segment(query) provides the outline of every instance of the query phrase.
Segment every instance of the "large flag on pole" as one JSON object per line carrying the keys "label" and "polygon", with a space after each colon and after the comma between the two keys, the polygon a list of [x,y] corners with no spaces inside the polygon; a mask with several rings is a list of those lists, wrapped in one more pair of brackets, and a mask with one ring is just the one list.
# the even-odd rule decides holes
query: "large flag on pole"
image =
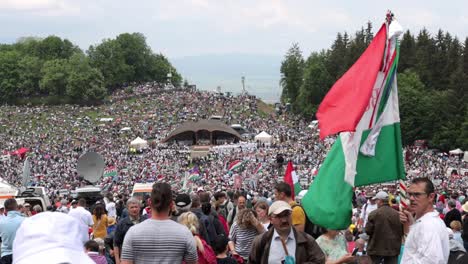
{"label": "large flag on pole", "polygon": [[301,191],[301,187],[296,173],[295,172],[292,161],[288,161],[286,172],[284,178],[284,182],[288,183],[291,187],[292,195],[292,199],[294,199],[297,194]]}
{"label": "large flag on pole", "polygon": [[402,149],[396,76],[399,52],[397,36],[402,32],[401,26],[395,21],[391,21],[391,14],[366,50],[357,61],[334,85],[321,103],[317,113],[322,137],[335,133],[341,132],[321,167],[317,176],[302,201],[307,215],[314,223],[327,228],[339,230],[347,228],[351,221],[353,187],[401,179],[405,179]]}

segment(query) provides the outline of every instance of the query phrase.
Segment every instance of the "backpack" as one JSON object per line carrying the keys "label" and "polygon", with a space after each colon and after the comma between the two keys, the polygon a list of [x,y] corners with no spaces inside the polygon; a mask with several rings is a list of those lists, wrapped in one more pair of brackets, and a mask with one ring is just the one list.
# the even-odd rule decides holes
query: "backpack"
{"label": "backpack", "polygon": [[212,248],[205,240],[201,239],[202,244],[204,249],[204,252],[203,253],[197,250],[198,254],[198,263],[201,264],[216,264],[217,262],[216,254]]}
{"label": "backpack", "polygon": [[292,210],[293,209],[298,206],[299,207],[303,210],[305,215],[306,221],[304,229],[304,232],[310,235],[315,239],[316,239],[324,233],[326,232],[326,229],[320,226],[313,223],[305,213],[305,212],[302,206],[296,204],[292,206]]}
{"label": "backpack", "polygon": [[211,215],[202,214],[201,218],[200,219],[201,223],[204,225],[207,232],[208,237],[207,240],[208,244],[213,245],[217,236],[216,227],[215,229],[214,221],[214,217],[215,216]]}

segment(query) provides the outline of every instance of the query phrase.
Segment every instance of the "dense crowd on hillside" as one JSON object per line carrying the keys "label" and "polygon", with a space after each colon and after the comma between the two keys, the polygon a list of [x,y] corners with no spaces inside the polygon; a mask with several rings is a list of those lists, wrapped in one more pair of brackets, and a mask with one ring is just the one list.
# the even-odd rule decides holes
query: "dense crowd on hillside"
{"label": "dense crowd on hillside", "polygon": [[[207,260],[210,256],[200,255],[200,248],[213,248],[215,254],[223,256],[228,251],[240,262],[267,263],[269,259],[253,249],[261,247],[261,241],[253,240],[256,234],[269,234],[268,227],[281,228],[282,224],[272,218],[292,211],[292,225],[297,226],[297,212],[285,186],[281,187],[287,161],[292,161],[304,190],[312,182],[333,143],[333,138],[319,140],[317,127],[287,112],[282,115],[263,109],[255,97],[247,95],[229,96],[211,92],[169,88],[153,83],[134,86],[132,93],[121,91],[114,94],[110,103],[94,107],[81,107],[73,105],[28,107],[0,106],[0,147],[3,151],[0,169],[2,180],[20,186],[24,159],[27,155],[31,163],[31,178],[29,184],[45,187],[57,211],[78,213],[77,208],[86,206],[84,202],[61,196],[58,190],[72,190],[87,184],[76,172],[77,161],[84,152],[95,151],[103,156],[107,167],[115,167],[118,176],[101,178],[96,184],[106,191],[105,208],[100,205],[89,205],[93,210],[93,216],[87,225],[93,227],[95,238],[105,213],[110,219],[119,220],[115,234],[119,234],[120,226],[130,214],[134,223],[145,220],[139,213],[152,215],[151,210],[164,212],[167,208],[151,206],[150,199],[153,203],[165,197],[152,197],[142,203],[129,197],[135,183],[164,182],[170,185],[158,185],[162,193],[170,187],[174,192],[175,211],[173,219],[187,226],[195,237],[195,251],[184,257],[187,264],[198,257]],[[468,183],[461,174],[468,165],[460,157],[419,147],[407,147],[404,154],[408,180],[420,177],[429,177],[435,185],[439,197],[447,197],[437,208],[442,216],[449,213],[449,200],[458,201],[457,207],[461,212],[467,196]],[[189,146],[161,143],[172,130],[185,121],[205,119],[215,115],[222,116],[222,121],[231,124],[240,124],[254,135],[264,131],[274,136],[274,142],[266,145],[250,140],[231,145],[224,145],[212,148],[207,156],[191,159]],[[394,205],[399,198],[397,184],[385,184],[356,189],[353,219],[354,233],[373,232],[365,226],[371,211],[378,208],[372,201],[386,201]],[[356,259],[350,253],[356,248],[361,255],[363,249],[359,244],[371,246],[369,241],[350,239],[348,245],[354,247],[337,253],[337,244],[330,248],[329,241],[345,238],[329,230],[316,240],[320,248],[308,247],[309,253],[298,256],[298,259],[316,259],[317,263],[324,263],[324,252],[328,260],[333,258],[340,263],[350,263]],[[136,257],[128,244],[114,235],[114,243],[121,251],[114,252],[107,248],[100,253],[111,263],[117,254],[125,259],[137,259],[136,263],[146,263],[145,254]],[[224,231],[202,230],[198,221],[204,222],[207,210],[220,218],[219,228],[224,220]],[[128,143],[137,137],[148,139],[149,147],[140,151],[132,151]],[[139,232],[135,227],[127,240],[133,239],[136,246],[145,237],[143,224]],[[222,233],[230,239],[223,248],[216,248],[216,237],[209,232]],[[242,167],[232,172],[227,168],[235,161],[242,161]],[[29,149],[24,155],[8,155],[21,148]],[[169,233],[178,233],[172,224],[166,223]],[[94,253],[95,245],[88,241],[85,247]],[[138,203],[135,214],[132,210],[132,203]],[[193,215],[182,213],[191,207]],[[245,211],[244,207],[251,208],[256,206],[254,211]],[[28,207],[21,205],[24,215]],[[283,197],[286,204],[278,204]],[[119,210],[115,212],[114,199]],[[194,171],[199,175],[191,179]],[[212,210],[205,206],[211,202]],[[144,222],[150,229],[151,222]]]}

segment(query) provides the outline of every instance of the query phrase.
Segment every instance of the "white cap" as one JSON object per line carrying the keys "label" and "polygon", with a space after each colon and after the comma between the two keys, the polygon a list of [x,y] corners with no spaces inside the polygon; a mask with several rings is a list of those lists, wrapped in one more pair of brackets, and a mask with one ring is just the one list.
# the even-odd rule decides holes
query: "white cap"
{"label": "white cap", "polygon": [[388,196],[387,192],[381,191],[377,193],[372,199],[373,200],[388,200],[389,196]]}
{"label": "white cap", "polygon": [[292,209],[290,205],[287,202],[283,201],[275,201],[269,208],[268,215],[274,214],[277,215],[281,213],[286,210],[292,211]]}
{"label": "white cap", "polygon": [[56,212],[44,212],[25,219],[22,223],[17,231],[13,246],[13,264],[27,264],[31,263],[40,264],[58,263],[83,264],[94,264],[94,261],[90,259],[84,251],[83,245],[81,239],[80,223],[72,217],[62,213]]}

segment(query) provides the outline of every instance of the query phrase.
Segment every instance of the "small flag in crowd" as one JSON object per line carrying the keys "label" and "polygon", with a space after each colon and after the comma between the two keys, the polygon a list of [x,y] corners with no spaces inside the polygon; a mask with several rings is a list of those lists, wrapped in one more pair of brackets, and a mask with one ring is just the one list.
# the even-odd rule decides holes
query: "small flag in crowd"
{"label": "small flag in crowd", "polygon": [[188,179],[191,181],[195,181],[199,179],[200,179],[200,172],[198,166],[194,166],[193,168],[189,170],[189,175]]}
{"label": "small flag in crowd", "polygon": [[301,187],[296,173],[294,169],[292,161],[288,161],[286,172],[283,180],[291,186],[292,194],[292,199],[294,199],[296,195],[298,195],[301,190]]}
{"label": "small flag in crowd", "polygon": [[228,171],[233,171],[237,170],[242,167],[243,163],[243,162],[239,160],[234,160],[236,161],[231,162],[228,168]]}
{"label": "small flag in crowd", "polygon": [[409,208],[408,207],[409,202],[407,194],[407,188],[405,185],[403,180],[400,180],[399,182],[400,196],[400,200],[399,207],[400,205],[400,210],[405,209]]}
{"label": "small flag in crowd", "polygon": [[338,230],[346,229],[351,224],[353,187],[397,180],[405,178],[401,137],[397,84],[396,76],[399,53],[397,36],[402,32],[401,26],[395,21],[387,21],[380,29],[366,50],[350,69],[334,84],[321,103],[317,112],[321,138],[337,133],[339,136],[327,156],[308,192],[302,200],[303,206],[310,220],[316,224],[329,229]]}
{"label": "small flag in crowd", "polygon": [[113,177],[117,176],[117,168],[114,166],[109,166],[105,169],[103,177],[104,176],[105,177]]}
{"label": "small flag in crowd", "polygon": [[259,163],[259,164],[255,170],[254,173],[254,175],[256,175],[262,172],[263,172],[263,167],[262,163]]}

